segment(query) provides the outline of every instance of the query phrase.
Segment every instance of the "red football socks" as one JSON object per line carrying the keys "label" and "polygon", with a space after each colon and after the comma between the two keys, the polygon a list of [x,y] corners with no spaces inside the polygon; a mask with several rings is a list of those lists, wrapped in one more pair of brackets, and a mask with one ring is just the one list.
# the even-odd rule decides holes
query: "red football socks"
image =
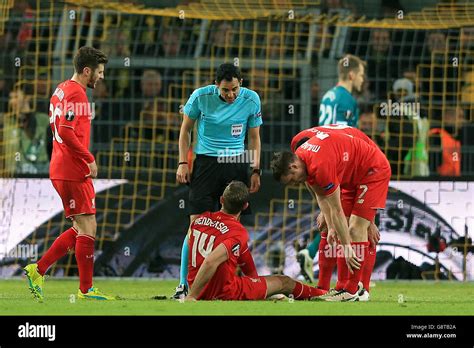
{"label": "red football socks", "polygon": [[80,289],[82,293],[87,293],[92,286],[92,282],[94,261],[94,245],[95,239],[90,236],[81,234],[77,237],[76,242],[76,249],[75,254],[79,272],[80,284]]}
{"label": "red football socks", "polygon": [[38,272],[42,275],[44,275],[51,265],[61,258],[66,255],[69,250],[73,250],[76,243],[77,231],[72,227],[65,231],[58,237],[56,239],[50,247],[37,263],[38,267]]}
{"label": "red football socks", "polygon": [[355,251],[355,255],[361,260],[359,269],[353,269],[353,273],[349,273],[349,278],[346,283],[344,287],[345,290],[352,294],[356,292],[358,288],[358,284],[361,278],[362,271],[365,262],[367,258],[369,242],[352,242],[351,245]]}
{"label": "red football socks", "polygon": [[319,271],[318,288],[325,290],[329,290],[331,278],[333,271],[337,261],[336,252],[336,247],[332,246],[327,243],[327,233],[321,233],[321,240],[319,246],[318,260],[319,266]]}
{"label": "red football socks", "polygon": [[362,270],[361,279],[364,288],[368,291],[369,291],[370,283],[370,279],[372,274],[376,259],[376,247],[371,245],[368,247],[368,251],[366,255],[366,259],[363,266]]}
{"label": "red football socks", "polygon": [[326,293],[326,290],[324,290],[297,282],[296,281],[295,287],[292,292],[294,299],[300,300],[311,299],[309,298],[320,296]]}

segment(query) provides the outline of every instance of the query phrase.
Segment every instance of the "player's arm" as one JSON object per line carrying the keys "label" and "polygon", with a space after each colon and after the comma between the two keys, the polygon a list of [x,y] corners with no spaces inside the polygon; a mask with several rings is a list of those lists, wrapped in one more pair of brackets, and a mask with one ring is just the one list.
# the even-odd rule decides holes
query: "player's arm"
{"label": "player's arm", "polygon": [[246,250],[241,254],[238,260],[238,264],[245,276],[252,277],[258,277],[258,275],[254,261],[253,257],[248,246],[247,246]]}
{"label": "player's arm", "polygon": [[[187,162],[187,157],[191,142],[191,133],[194,127],[195,119],[190,118],[188,115],[184,114],[179,136],[179,162]],[[179,183],[186,183],[190,181],[189,168],[189,164],[182,164],[178,166],[176,177]]]}
{"label": "player's arm", "polygon": [[351,245],[351,240],[348,226],[346,218],[344,214],[340,200],[340,186],[335,191],[328,195],[324,195],[318,194],[318,201],[320,204],[328,225],[328,229],[334,228],[339,239],[344,248],[346,260],[350,272],[353,273],[352,270],[360,268],[360,264],[353,251]]}
{"label": "player's arm", "polygon": [[62,140],[65,145],[78,157],[84,159],[87,163],[91,163],[95,161],[95,159],[91,152],[80,142],[75,132],[73,127],[65,125],[59,124],[58,135]]}
{"label": "player's arm", "polygon": [[[261,143],[259,131],[260,127],[248,128],[248,149],[253,156],[253,160],[252,167],[255,168],[260,169],[260,163]],[[251,178],[251,182],[250,193],[253,193],[258,191],[260,187],[260,174],[252,174]]]}
{"label": "player's arm", "polygon": [[219,266],[228,259],[228,253],[226,247],[222,244],[220,244],[206,257],[199,270],[193,283],[189,293],[186,300],[195,300],[203,290],[209,281],[211,280]]}
{"label": "player's arm", "polygon": [[313,199],[317,200],[317,196],[315,192],[311,186],[306,182],[305,181],[305,185],[307,189],[310,193],[313,198]]}

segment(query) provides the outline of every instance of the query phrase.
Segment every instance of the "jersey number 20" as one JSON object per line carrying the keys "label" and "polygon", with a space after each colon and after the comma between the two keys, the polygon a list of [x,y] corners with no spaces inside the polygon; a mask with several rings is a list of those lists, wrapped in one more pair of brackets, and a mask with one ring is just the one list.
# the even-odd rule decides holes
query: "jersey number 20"
{"label": "jersey number 20", "polygon": [[59,136],[55,121],[56,121],[56,117],[60,117],[62,113],[62,109],[60,105],[56,106],[56,108],[55,109],[52,103],[50,103],[49,112],[50,110],[50,124],[52,123],[54,127],[53,135],[53,139],[61,143],[63,142],[62,138]]}

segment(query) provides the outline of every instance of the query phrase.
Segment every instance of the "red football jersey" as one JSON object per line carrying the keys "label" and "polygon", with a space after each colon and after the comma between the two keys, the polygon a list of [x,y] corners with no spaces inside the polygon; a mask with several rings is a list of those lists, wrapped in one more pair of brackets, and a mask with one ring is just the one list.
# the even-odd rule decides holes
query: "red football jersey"
{"label": "red football jersey", "polygon": [[[50,179],[56,179],[74,181],[84,181],[90,170],[87,164],[94,161],[93,155],[89,152],[91,119],[92,119],[90,105],[86,93],[86,89],[78,83],[72,80],[67,80],[58,85],[50,101],[50,123],[53,134],[53,148],[50,166]],[[62,127],[66,127],[74,131],[72,132],[65,131],[67,138],[63,139],[61,135],[63,131]]]}
{"label": "red football jersey", "polygon": [[308,175],[307,182],[311,185],[315,185],[320,188],[318,194],[328,195],[335,191],[339,185],[343,189],[353,189],[364,180],[365,182],[379,180],[381,174],[385,179],[385,173],[390,167],[389,163],[385,156],[377,146],[368,145],[369,143],[352,135],[335,132],[332,133],[320,131],[297,149],[295,153],[299,158],[305,162]]}
{"label": "red football jersey", "polygon": [[221,211],[216,212],[205,212],[195,219],[191,226],[191,234],[189,240],[188,271],[188,282],[191,287],[206,256],[210,254],[218,245],[223,244],[227,250],[228,256],[228,260],[221,264],[198,298],[212,299],[231,298],[240,291],[241,282],[237,281],[236,269],[241,255],[248,252],[248,233],[241,223],[232,216]]}
{"label": "red football jersey", "polygon": [[329,125],[313,127],[308,129],[303,130],[293,137],[291,144],[291,151],[295,153],[296,146],[301,139],[306,138],[311,138],[319,132],[334,133],[348,134],[363,140],[372,146],[377,146],[375,142],[363,132],[356,128],[345,125],[331,124]]}

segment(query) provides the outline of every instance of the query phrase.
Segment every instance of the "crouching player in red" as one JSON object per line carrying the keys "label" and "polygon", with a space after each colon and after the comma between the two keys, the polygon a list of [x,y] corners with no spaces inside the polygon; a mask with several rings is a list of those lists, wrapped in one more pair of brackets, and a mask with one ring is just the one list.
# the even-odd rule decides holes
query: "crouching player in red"
{"label": "crouching player in red", "polygon": [[[292,297],[297,300],[304,300],[313,298],[323,295],[325,291],[298,282],[286,276],[258,276],[251,253],[248,248],[248,233],[239,221],[240,213],[248,207],[249,191],[244,182],[232,181],[226,188],[220,200],[223,208],[217,212],[205,212],[195,219],[191,226],[189,245],[188,282],[191,290],[185,300],[189,301],[200,300],[261,300],[276,294],[283,294]],[[237,265],[241,266],[244,276],[236,276]]]}
{"label": "crouching player in red", "polygon": [[[377,209],[384,208],[391,174],[390,166],[385,156],[379,149],[352,135],[333,132],[331,133],[317,130],[314,136],[299,147],[294,154],[290,152],[281,152],[274,155],[271,165],[275,179],[286,185],[294,185],[306,182],[315,193],[327,224],[329,233],[335,232],[343,248],[349,275],[342,289],[326,299],[330,301],[357,301],[359,297],[358,293],[362,290],[358,284],[361,278],[361,269],[367,260],[368,244],[368,228],[374,220]],[[347,202],[341,204],[341,191],[345,192],[342,198]],[[345,219],[349,215],[349,222]]]}
{"label": "crouching player in red", "polygon": [[77,296],[82,299],[113,300],[117,298],[101,293],[92,283],[94,264],[94,245],[96,232],[95,203],[95,193],[92,178],[96,178],[98,169],[94,157],[89,150],[91,119],[91,110],[86,93],[86,87],[95,88],[96,83],[104,77],[104,67],[108,60],[105,54],[93,47],[81,47],[74,58],[74,64],[75,72],[72,78],[59,84],[50,100],[50,121],[53,138],[53,149],[50,167],[50,178],[63,203],[66,218],[73,220],[73,226],[60,235],[37,263],[27,265],[24,269],[28,280],[30,289],[36,299],[43,300],[43,292],[44,276],[50,266],[69,252],[75,249],[75,255],[78,267],[80,284]]}
{"label": "crouching player in red", "polygon": [[[317,227],[320,233],[320,238],[316,238],[310,243],[308,247],[301,250],[297,253],[297,258],[301,268],[302,275],[309,281],[313,281],[313,260],[319,250],[318,257],[319,271],[318,288],[329,291],[323,298],[333,295],[338,291],[342,290],[349,274],[344,257],[337,257],[337,249],[328,242],[327,236],[328,232],[324,214],[320,213],[316,220]],[[376,147],[378,146],[364,133],[358,129],[344,125],[331,124],[323,126],[310,128],[302,131],[293,137],[291,144],[291,151],[294,153],[300,146],[319,132],[347,134],[363,140],[371,146]],[[367,301],[371,298],[369,294],[370,288],[370,280],[376,258],[376,246],[380,238],[380,234],[376,225],[372,222],[368,229],[368,233],[369,247],[367,257],[362,270],[361,281],[363,285],[363,289],[359,292],[359,301]],[[341,190],[341,203],[347,219],[349,219],[353,201],[351,191]],[[332,274],[337,262],[338,266],[338,280],[334,289],[329,289]],[[307,183],[306,185],[313,196],[318,199]]]}

